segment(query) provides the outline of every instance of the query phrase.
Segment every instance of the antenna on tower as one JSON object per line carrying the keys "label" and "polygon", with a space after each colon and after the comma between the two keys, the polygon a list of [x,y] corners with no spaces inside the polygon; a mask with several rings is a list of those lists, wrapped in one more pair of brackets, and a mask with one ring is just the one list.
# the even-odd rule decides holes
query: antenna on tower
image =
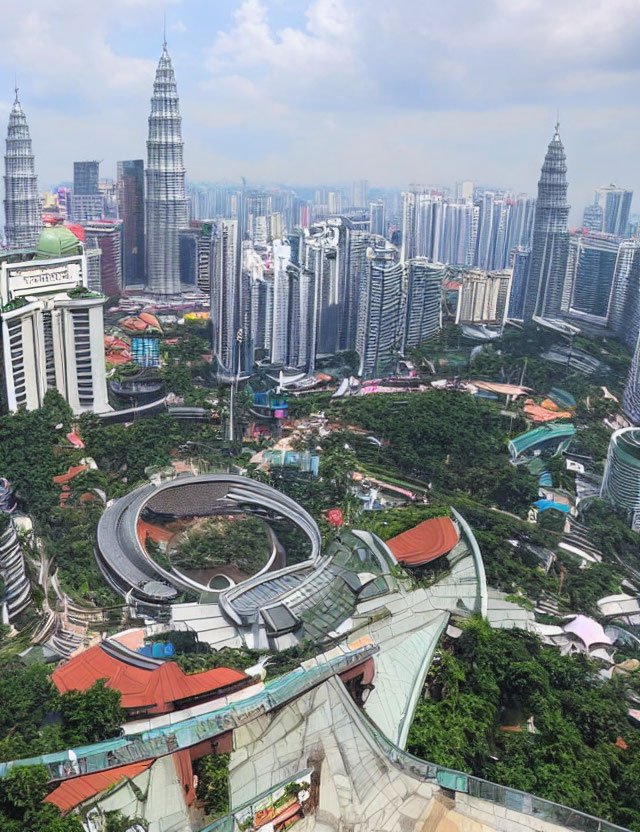
{"label": "antenna on tower", "polygon": [[18,101],[18,93],[19,89],[17,83],[17,74],[18,73],[14,72],[14,83],[15,99],[15,103],[19,102]]}
{"label": "antenna on tower", "polygon": [[163,48],[165,48],[165,50],[167,46],[166,35],[166,7],[163,13]]}
{"label": "antenna on tower", "polygon": [[559,132],[560,122],[559,111],[559,107],[557,110],[556,118],[555,133],[558,134]]}

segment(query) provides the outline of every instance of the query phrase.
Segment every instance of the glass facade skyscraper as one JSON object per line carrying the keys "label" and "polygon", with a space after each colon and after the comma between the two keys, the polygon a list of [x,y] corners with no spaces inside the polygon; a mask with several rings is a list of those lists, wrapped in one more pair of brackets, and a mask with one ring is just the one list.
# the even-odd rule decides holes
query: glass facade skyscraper
{"label": "glass facade skyscraper", "polygon": [[180,294],[179,229],[188,226],[188,202],[185,191],[185,170],[183,160],[183,145],[176,80],[165,41],[156,72],[151,103],[147,150],[146,240],[146,263],[148,288],[153,292],[164,295]]}
{"label": "glass facade skyscraper", "polygon": [[37,186],[34,157],[28,124],[18,98],[18,89],[10,114],[6,142],[4,183],[5,187],[5,232],[6,242],[9,247],[17,249],[35,247],[42,225],[41,209]]}
{"label": "glass facade skyscraper", "polygon": [[534,219],[531,251],[523,314],[524,321],[529,321],[533,318],[556,319],[560,316],[565,279],[569,243],[568,226],[569,205],[567,201],[566,159],[557,124],[553,137],[549,144],[541,171]]}
{"label": "glass facade skyscraper", "polygon": [[142,159],[122,161],[118,162],[117,171],[118,185],[119,215],[123,222],[122,230],[123,277],[125,286],[138,282],[142,282],[144,278],[145,227],[144,222],[145,213],[144,194],[144,163]]}

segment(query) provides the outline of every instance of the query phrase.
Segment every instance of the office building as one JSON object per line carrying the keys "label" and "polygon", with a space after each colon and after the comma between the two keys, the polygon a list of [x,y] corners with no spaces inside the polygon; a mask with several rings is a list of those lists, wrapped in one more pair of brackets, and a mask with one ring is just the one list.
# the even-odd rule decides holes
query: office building
{"label": "office building", "polygon": [[117,162],[118,202],[118,214],[122,222],[122,251],[123,283],[125,287],[135,283],[143,283],[145,274],[144,256],[145,250],[145,208],[144,185],[144,160],[126,160]]}
{"label": "office building", "polygon": [[384,201],[378,200],[378,201],[369,203],[369,227],[371,233],[381,236],[386,236],[385,205]]}
{"label": "office building", "polygon": [[149,121],[149,135],[147,143],[147,184],[145,217],[146,239],[145,263],[149,290],[162,295],[175,295],[180,293],[179,229],[188,226],[188,202],[185,191],[185,172],[183,160],[183,142],[181,134],[181,121],[176,81],[170,57],[165,41],[155,76]]}
{"label": "office building", "polygon": [[195,286],[208,295],[211,288],[211,263],[213,230],[214,224],[211,220],[207,221],[192,221],[189,228],[179,229],[180,277],[183,284],[190,286]]}
{"label": "office building", "polygon": [[35,251],[27,252],[19,259],[0,255],[0,294],[5,396],[8,409],[14,411],[23,406],[31,410],[41,407],[47,390],[56,388],[77,414],[86,411],[100,412],[108,410],[103,339],[103,312],[104,296],[88,291],[86,259],[82,243],[70,230],[61,225],[42,230]]}
{"label": "office building", "polygon": [[5,239],[8,247],[14,249],[32,248],[36,243],[42,227],[41,205],[38,191],[34,157],[28,124],[18,98],[17,88],[9,119],[6,140],[4,185],[5,191],[4,207],[5,213]]}
{"label": "office building", "polygon": [[404,347],[413,347],[438,334],[442,327],[442,284],[445,277],[446,269],[445,265],[440,263],[431,263],[425,258],[416,258],[405,263],[406,273],[406,289]]}
{"label": "office building", "polygon": [[84,224],[86,246],[88,250],[100,249],[100,286],[97,290],[108,296],[116,296],[122,291],[123,285],[122,262],[122,222],[115,220],[103,220],[94,222],[88,222]]}
{"label": "office building", "polygon": [[362,274],[359,296],[359,309],[356,348],[360,358],[359,374],[364,378],[372,378],[395,372],[398,357],[402,354],[405,318],[405,295],[403,288],[405,265],[397,260],[396,250],[389,244],[385,245],[368,248],[366,267]]}
{"label": "office building", "polygon": [[99,186],[99,161],[88,161],[74,162],[73,169],[74,174],[73,181],[73,188],[71,200],[72,217],[73,221],[82,224],[95,220],[100,220],[104,214],[104,198]]}
{"label": "office building", "polygon": [[360,180],[354,181],[352,189],[352,203],[351,207],[358,208],[364,208],[368,206],[369,202],[369,181],[364,179]]}
{"label": "office building", "polygon": [[583,233],[578,232],[570,234],[565,290],[562,313],[568,311],[572,319],[589,321],[594,324],[606,326],[608,320],[609,306],[621,239],[614,236],[595,232]]}
{"label": "office building", "polygon": [[560,317],[565,279],[569,244],[568,227],[568,218],[570,207],[567,202],[566,157],[559,133],[559,124],[556,128],[547,150],[540,177],[533,226],[531,251],[523,314],[524,321],[529,321],[533,318],[554,320]]}
{"label": "office building", "polygon": [[508,311],[508,317],[515,320],[522,320],[523,316],[524,304],[530,249],[524,246],[518,246],[512,253],[511,270],[512,268],[512,280]]}
{"label": "office building", "polygon": [[609,501],[627,514],[630,524],[635,531],[640,531],[640,428],[632,427],[615,431],[611,437],[601,492],[601,497]]}
{"label": "office building", "polygon": [[601,232],[603,228],[603,213],[602,208],[599,204],[595,203],[587,206],[584,210],[582,224],[584,230],[596,232]]}
{"label": "office building", "polygon": [[630,210],[633,191],[611,184],[596,189],[594,203],[602,210],[602,226],[598,231],[623,237],[627,237]]}

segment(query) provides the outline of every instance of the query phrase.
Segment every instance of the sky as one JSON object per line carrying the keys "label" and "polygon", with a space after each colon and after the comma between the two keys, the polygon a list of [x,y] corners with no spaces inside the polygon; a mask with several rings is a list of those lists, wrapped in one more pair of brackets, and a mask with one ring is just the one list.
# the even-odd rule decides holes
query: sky
{"label": "sky", "polygon": [[14,0],[0,0],[0,107],[8,117],[16,74],[23,107],[30,125],[41,189],[71,178],[73,160],[100,158],[102,177],[114,177],[117,159],[144,158],[150,95],[163,35],[163,10],[166,14],[166,35],[177,78],[183,122],[187,176],[191,181],[237,181],[244,175],[250,183],[340,184],[364,177],[374,186],[403,188],[412,183],[452,185],[463,178],[533,194],[557,115],[566,152],[572,217],[578,218],[596,186],[613,182],[640,191],[639,139],[640,135],[640,3],[636,0],[308,0],[69,0],[58,6],[47,0],[27,0],[21,11]]}

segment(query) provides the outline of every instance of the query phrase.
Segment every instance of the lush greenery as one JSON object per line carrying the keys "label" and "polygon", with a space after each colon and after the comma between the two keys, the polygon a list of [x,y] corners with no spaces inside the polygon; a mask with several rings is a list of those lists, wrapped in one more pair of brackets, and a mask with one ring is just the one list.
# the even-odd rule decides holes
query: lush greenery
{"label": "lush greenery", "polygon": [[266,564],[271,551],[270,543],[265,524],[259,518],[249,515],[228,517],[223,516],[211,518],[187,533],[171,552],[172,563],[188,568],[206,568],[226,564],[233,565],[248,575],[254,574]]}
{"label": "lush greenery", "polygon": [[[370,443],[369,460],[397,472],[421,480],[437,491],[449,493],[464,493],[482,501],[522,515],[536,497],[537,485],[535,478],[521,468],[515,468],[510,464],[507,443],[508,422],[495,404],[456,392],[436,392],[355,397],[333,403],[328,408],[329,418],[361,427],[383,442],[379,449]],[[524,424],[515,423],[514,430],[524,429]]]}
{"label": "lush greenery", "polygon": [[120,706],[120,692],[104,687],[104,682],[99,681],[85,692],[71,691],[60,695],[51,681],[49,668],[42,664],[25,665],[16,659],[0,667],[0,760],[10,760],[47,753],[67,747],[78,746],[116,736],[125,716]]}
{"label": "lush greenery", "polygon": [[[434,662],[427,683],[428,699],[419,703],[409,735],[408,750],[425,759],[562,803],[635,829],[640,829],[640,797],[636,786],[640,772],[640,732],[629,725],[622,680],[602,681],[595,666],[583,656],[561,656],[557,649],[542,647],[537,637],[520,630],[492,630],[486,622],[473,620],[466,626],[460,639],[445,646],[439,661]],[[527,731],[527,720],[532,717],[537,733]],[[516,732],[500,730],[503,725],[523,727]],[[624,741],[616,745],[618,736]]]}
{"label": "lush greenery", "polygon": [[44,765],[13,769],[6,778],[0,780],[0,829],[4,832],[83,832],[83,827],[78,816],[70,815],[63,818],[58,809],[51,804],[42,802],[48,791],[48,773]]}
{"label": "lush greenery", "polygon": [[207,816],[218,817],[225,814],[229,811],[229,775],[228,770],[229,754],[210,754],[202,757],[194,762],[194,773],[198,778],[196,793],[198,800],[202,802],[204,810]]}

